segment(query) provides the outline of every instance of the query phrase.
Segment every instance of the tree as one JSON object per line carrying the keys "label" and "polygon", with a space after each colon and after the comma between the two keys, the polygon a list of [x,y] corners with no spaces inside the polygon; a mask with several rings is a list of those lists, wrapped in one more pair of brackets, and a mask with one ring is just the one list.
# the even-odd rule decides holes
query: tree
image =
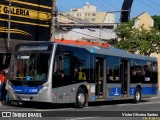
{"label": "tree", "polygon": [[147,55],[149,56],[151,53],[155,53],[155,52],[159,53],[160,51],[160,35],[157,29],[151,28],[149,30],[145,29],[142,25],[140,28],[135,28],[134,26],[135,20],[131,20],[126,24],[122,24],[118,26],[115,30],[115,31],[117,35],[120,39],[120,41],[114,46],[125,50],[126,50],[132,53],[134,53],[139,52],[140,54]]}
{"label": "tree", "polygon": [[155,15],[153,17],[152,15],[152,19],[154,20],[154,28],[160,30],[160,16]]}

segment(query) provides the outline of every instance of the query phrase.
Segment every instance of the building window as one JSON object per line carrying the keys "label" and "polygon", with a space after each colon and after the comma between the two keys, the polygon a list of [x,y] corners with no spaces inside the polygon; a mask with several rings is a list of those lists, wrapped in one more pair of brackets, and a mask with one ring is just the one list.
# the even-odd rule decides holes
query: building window
{"label": "building window", "polygon": [[92,21],[95,21],[95,18],[92,18]]}
{"label": "building window", "polygon": [[92,13],[92,16],[96,16],[96,13]]}
{"label": "building window", "polygon": [[135,23],[135,27],[138,28],[139,26],[139,24],[137,20]]}
{"label": "building window", "polygon": [[81,16],[81,13],[77,13],[77,16]]}

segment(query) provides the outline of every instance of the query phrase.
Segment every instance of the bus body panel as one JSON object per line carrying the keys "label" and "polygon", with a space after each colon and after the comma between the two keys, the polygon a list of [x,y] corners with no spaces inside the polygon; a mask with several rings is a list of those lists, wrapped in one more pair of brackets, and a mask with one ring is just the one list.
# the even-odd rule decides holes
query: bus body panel
{"label": "bus body panel", "polygon": [[107,83],[107,88],[106,89],[107,93],[106,97],[107,96],[106,98],[108,99],[112,99],[116,97],[117,99],[121,98],[122,94],[121,93],[121,84],[114,83],[116,84]]}
{"label": "bus body panel", "polygon": [[52,89],[52,93],[53,103],[74,103],[76,102],[76,98],[75,98],[78,88],[83,85],[86,86],[87,86],[87,82],[83,82],[85,83],[79,83],[65,86]]}

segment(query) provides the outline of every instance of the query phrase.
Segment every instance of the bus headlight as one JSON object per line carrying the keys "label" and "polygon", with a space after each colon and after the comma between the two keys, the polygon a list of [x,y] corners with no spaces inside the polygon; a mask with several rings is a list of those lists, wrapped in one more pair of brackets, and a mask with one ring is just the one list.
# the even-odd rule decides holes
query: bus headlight
{"label": "bus headlight", "polygon": [[38,92],[41,93],[45,93],[43,92],[49,89],[49,84],[44,85],[43,88]]}

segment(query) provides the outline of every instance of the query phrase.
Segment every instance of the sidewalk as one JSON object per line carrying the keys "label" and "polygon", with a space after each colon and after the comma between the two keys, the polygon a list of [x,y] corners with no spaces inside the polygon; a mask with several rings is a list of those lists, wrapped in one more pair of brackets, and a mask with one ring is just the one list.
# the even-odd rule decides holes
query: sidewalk
{"label": "sidewalk", "polygon": [[160,98],[160,91],[158,91],[158,95],[155,97]]}
{"label": "sidewalk", "polygon": [[0,100],[0,107],[3,106],[2,102]]}

